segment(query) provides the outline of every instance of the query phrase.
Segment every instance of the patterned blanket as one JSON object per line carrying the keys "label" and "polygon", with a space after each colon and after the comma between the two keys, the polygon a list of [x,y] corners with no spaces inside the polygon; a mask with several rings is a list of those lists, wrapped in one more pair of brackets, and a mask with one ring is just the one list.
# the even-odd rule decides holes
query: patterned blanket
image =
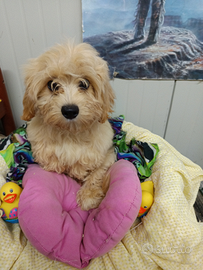
{"label": "patterned blanket", "polygon": [[[126,132],[122,130],[123,121],[125,117],[121,116],[120,117],[110,118],[109,121],[114,131],[114,135],[113,142],[115,149],[117,160],[125,159],[133,163],[137,170],[141,182],[143,181],[151,175],[151,169],[156,159],[159,149],[157,144],[149,143],[138,141],[134,138],[133,138],[128,145],[126,142]],[[11,181],[16,183],[21,186],[23,176],[27,168],[28,164],[32,164],[35,163],[33,158],[32,153],[31,145],[27,138],[27,133],[26,131],[27,125],[26,123],[20,127],[7,137],[1,140],[0,141],[0,154],[4,159],[9,169],[6,177],[6,181]]]}
{"label": "patterned blanket", "polygon": [[7,182],[10,181],[14,182],[21,186],[22,184],[22,179],[25,172],[27,168],[27,165],[30,164],[34,163],[34,159],[32,155],[31,145],[29,141],[27,139],[27,133],[26,131],[27,125],[26,123],[23,125],[8,136],[5,138],[0,140],[0,154],[4,159],[9,169],[9,172],[7,173],[6,180]]}
{"label": "patterned blanket", "polygon": [[117,158],[117,160],[124,159],[129,161],[133,163],[136,168],[141,182],[142,182],[151,175],[152,171],[151,172],[152,167],[154,164],[159,151],[158,145],[154,143],[150,143],[142,142],[137,140],[133,137],[130,142],[131,143],[126,144],[126,138],[127,132],[123,131],[122,128],[123,123],[124,119],[124,116],[120,116],[113,118],[109,119],[109,121],[113,128],[115,133],[114,136],[113,141]]}

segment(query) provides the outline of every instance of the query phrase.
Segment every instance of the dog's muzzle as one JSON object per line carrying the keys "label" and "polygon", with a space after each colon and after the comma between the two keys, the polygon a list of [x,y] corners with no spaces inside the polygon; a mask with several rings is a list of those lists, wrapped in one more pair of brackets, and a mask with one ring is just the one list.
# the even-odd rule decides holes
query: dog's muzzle
{"label": "dog's muzzle", "polygon": [[69,120],[76,118],[79,113],[79,107],[76,105],[66,105],[62,107],[61,109],[62,115],[67,119],[71,119]]}

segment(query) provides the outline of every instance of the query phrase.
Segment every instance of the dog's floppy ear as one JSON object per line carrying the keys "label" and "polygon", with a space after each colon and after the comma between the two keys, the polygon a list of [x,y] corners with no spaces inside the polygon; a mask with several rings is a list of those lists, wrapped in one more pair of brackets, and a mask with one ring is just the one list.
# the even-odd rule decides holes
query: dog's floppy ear
{"label": "dog's floppy ear", "polygon": [[26,91],[24,95],[23,102],[23,113],[21,117],[22,120],[28,121],[32,119],[35,115],[34,103],[27,90]]}
{"label": "dog's floppy ear", "polygon": [[109,118],[109,114],[113,112],[113,108],[114,104],[115,96],[114,92],[109,82],[109,76],[108,79],[104,84],[102,94],[101,96],[103,104],[102,105],[103,109],[103,113],[101,118],[99,122],[104,123]]}
{"label": "dog's floppy ear", "polygon": [[100,102],[103,110],[101,118],[99,122],[104,123],[107,119],[108,121],[109,116],[113,111],[115,96],[114,92],[110,84],[110,80],[109,73],[108,65],[106,61],[99,57],[98,59],[97,74],[97,78],[99,78],[98,83],[97,85],[100,90]]}
{"label": "dog's floppy ear", "polygon": [[24,66],[24,77],[25,89],[25,93],[23,99],[23,113],[21,117],[22,120],[28,121],[32,119],[35,115],[35,108],[37,100],[37,96],[38,92],[37,90],[40,78],[40,73],[39,64],[36,57],[36,59],[31,59],[28,64]]}

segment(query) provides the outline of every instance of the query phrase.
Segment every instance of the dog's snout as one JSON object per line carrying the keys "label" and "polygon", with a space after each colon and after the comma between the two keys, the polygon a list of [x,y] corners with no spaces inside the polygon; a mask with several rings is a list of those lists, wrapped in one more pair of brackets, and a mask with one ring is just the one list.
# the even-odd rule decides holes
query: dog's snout
{"label": "dog's snout", "polygon": [[62,107],[61,110],[62,113],[64,117],[71,120],[72,119],[76,118],[79,113],[79,109],[77,105],[66,105]]}

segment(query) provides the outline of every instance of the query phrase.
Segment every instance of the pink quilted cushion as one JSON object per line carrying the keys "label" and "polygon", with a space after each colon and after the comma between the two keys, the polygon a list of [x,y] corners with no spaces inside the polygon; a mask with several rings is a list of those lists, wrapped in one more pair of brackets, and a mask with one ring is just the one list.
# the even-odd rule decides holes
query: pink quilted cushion
{"label": "pink quilted cushion", "polygon": [[120,160],[113,165],[110,170],[111,181],[109,190],[99,207],[88,212],[80,210],[76,202],[76,194],[80,187],[75,181],[65,175],[45,171],[37,165],[31,165],[29,169],[25,173],[23,181],[24,189],[20,198],[18,213],[20,225],[24,233],[33,246],[40,252],[52,259],[62,261],[75,267],[80,268],[87,266],[92,258],[100,256],[104,254],[114,247],[123,237],[132,224],[138,214],[141,203],[141,191],[140,182],[136,170],[132,164],[124,160]]}

